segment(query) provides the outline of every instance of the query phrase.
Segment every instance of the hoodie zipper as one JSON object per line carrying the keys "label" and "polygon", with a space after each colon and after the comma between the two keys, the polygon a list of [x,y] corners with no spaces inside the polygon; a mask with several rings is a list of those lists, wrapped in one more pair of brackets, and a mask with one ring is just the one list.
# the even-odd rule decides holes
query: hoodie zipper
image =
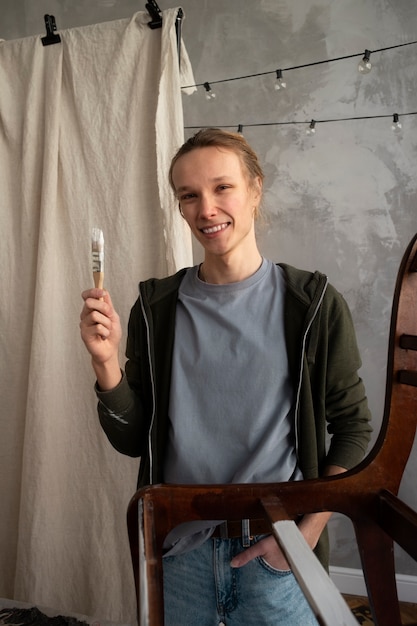
{"label": "hoodie zipper", "polygon": [[155,392],[155,384],[152,363],[150,330],[149,325],[141,290],[139,290],[139,297],[141,309],[146,328],[147,342],[147,352],[151,382],[152,394],[152,413],[148,437],[149,470],[149,485],[153,485],[153,461],[152,438],[152,434],[155,418],[156,411]]}
{"label": "hoodie zipper", "polygon": [[299,418],[300,420],[299,411],[300,397],[303,374],[303,359],[304,359],[306,343],[308,334],[324,298],[328,283],[328,277],[326,276],[319,299],[303,336],[300,364],[300,368],[297,391],[296,393],[295,414],[296,419],[295,436],[295,447],[297,458],[299,457],[298,453],[299,449]]}

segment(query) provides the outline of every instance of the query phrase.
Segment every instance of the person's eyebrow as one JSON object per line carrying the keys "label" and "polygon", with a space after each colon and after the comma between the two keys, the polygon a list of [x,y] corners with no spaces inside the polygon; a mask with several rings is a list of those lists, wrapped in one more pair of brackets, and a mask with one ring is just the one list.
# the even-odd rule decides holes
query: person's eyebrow
{"label": "person's eyebrow", "polygon": [[[226,175],[222,175],[222,176],[215,177],[211,179],[210,180],[211,183],[215,183],[228,181],[231,180],[231,177]],[[194,188],[194,186],[190,185],[184,185],[182,186],[181,186],[176,189],[176,193],[182,192],[190,190]]]}

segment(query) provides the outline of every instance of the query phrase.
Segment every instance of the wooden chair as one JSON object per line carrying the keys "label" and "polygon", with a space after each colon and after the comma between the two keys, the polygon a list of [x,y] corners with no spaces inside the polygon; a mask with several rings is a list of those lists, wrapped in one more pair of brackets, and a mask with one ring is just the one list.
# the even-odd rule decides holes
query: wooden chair
{"label": "wooden chair", "polygon": [[354,469],[334,477],[288,483],[271,484],[182,486],[178,485],[159,485],[142,488],[133,497],[128,508],[128,529],[137,595],[139,624],[155,626],[163,625],[162,545],[165,537],[172,528],[185,521],[204,519],[235,520],[265,518],[273,522],[279,519],[292,519],[301,514],[325,511],[339,512],[351,519],[356,536],[374,622],[378,626],[395,626],[401,624],[395,576],[393,542],[397,543],[417,561],[417,514],[397,497],[401,479],[413,444],[417,420],[417,234],[409,244],[399,269],[393,301],[388,356],[385,406],[381,429],[375,445],[365,459]]}

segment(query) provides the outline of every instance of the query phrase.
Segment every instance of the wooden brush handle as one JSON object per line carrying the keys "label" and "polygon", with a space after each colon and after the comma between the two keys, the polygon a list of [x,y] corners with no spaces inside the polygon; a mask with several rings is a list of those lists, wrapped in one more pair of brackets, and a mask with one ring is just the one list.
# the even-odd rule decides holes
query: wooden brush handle
{"label": "wooden brush handle", "polygon": [[[93,272],[94,285],[96,288],[103,289],[104,279],[104,272]],[[103,300],[103,298],[100,298],[100,300]]]}

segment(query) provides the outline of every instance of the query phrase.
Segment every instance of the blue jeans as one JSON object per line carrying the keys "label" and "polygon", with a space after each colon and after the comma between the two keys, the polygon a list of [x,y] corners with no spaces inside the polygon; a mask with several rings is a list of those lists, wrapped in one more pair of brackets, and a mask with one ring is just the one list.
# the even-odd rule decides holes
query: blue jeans
{"label": "blue jeans", "polygon": [[164,588],[165,626],[218,626],[220,622],[228,626],[319,626],[292,572],[274,569],[259,556],[241,568],[230,568],[230,560],[243,549],[241,539],[209,539],[201,546],[187,553],[164,558]]}

